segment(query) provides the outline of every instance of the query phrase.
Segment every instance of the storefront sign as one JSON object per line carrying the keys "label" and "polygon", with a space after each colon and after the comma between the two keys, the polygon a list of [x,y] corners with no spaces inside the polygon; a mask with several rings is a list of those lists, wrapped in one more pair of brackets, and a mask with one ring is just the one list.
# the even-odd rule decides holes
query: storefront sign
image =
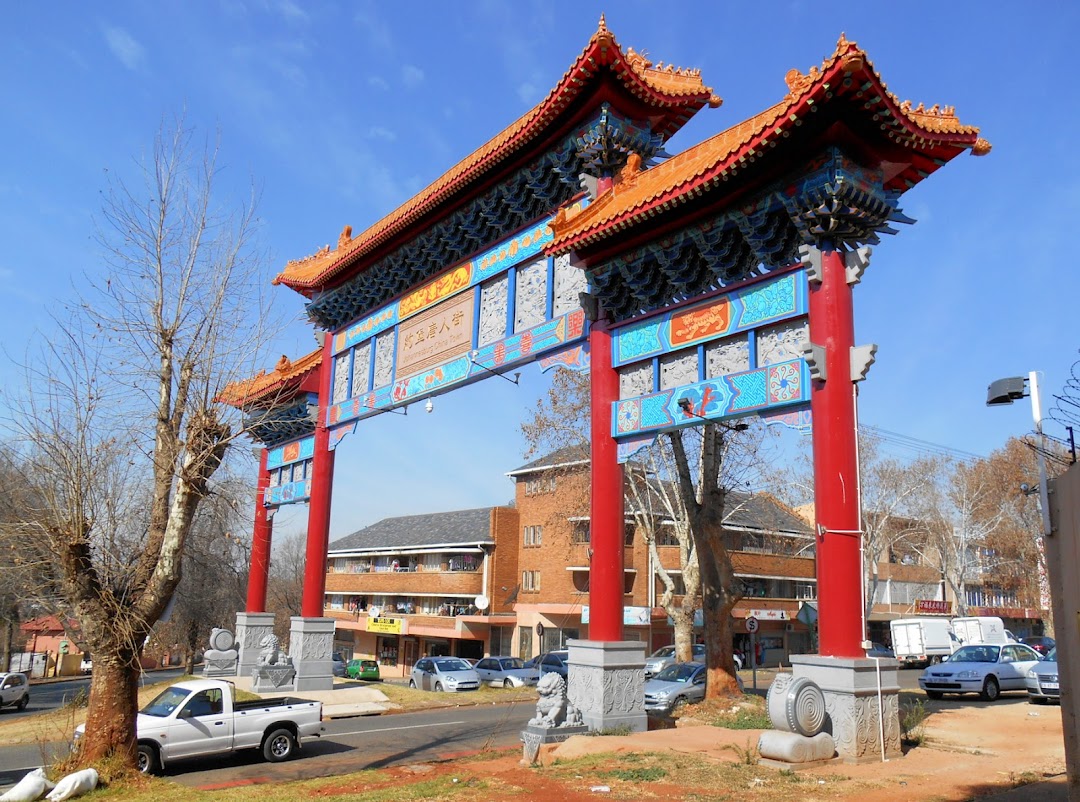
{"label": "storefront sign", "polygon": [[761,621],[771,621],[788,620],[789,617],[786,611],[775,609],[752,609],[747,612],[747,618],[755,618]]}
{"label": "storefront sign", "polygon": [[390,618],[368,617],[367,622],[367,631],[390,634],[402,634],[403,629],[402,626],[403,622],[402,619]]}
{"label": "storefront sign", "polygon": [[[623,624],[627,626],[646,626],[650,624],[652,613],[652,608],[648,607],[623,606]],[[589,623],[589,605],[582,605],[581,623],[585,624]]]}
{"label": "storefront sign", "polygon": [[915,601],[915,613],[928,614],[951,615],[952,611],[952,606],[951,602],[942,600],[926,600],[920,599]]}

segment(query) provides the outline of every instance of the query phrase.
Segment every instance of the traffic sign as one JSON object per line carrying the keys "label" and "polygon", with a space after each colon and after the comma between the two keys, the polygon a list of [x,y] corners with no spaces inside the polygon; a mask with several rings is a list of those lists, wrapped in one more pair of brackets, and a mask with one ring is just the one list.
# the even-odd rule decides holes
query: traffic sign
{"label": "traffic sign", "polygon": [[745,625],[746,631],[752,634],[757,632],[759,628],[759,622],[757,618],[751,616],[746,618]]}

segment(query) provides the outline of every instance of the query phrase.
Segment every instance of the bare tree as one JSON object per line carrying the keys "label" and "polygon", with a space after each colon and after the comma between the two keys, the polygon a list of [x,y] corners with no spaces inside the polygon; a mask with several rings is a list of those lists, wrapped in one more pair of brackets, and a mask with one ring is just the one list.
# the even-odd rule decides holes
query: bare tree
{"label": "bare tree", "polygon": [[306,532],[298,531],[287,535],[274,543],[271,558],[267,590],[267,611],[275,614],[274,630],[282,644],[288,643],[291,616],[300,616],[301,610],[306,554]]}
{"label": "bare tree", "polygon": [[88,714],[79,756],[87,763],[114,755],[134,766],[136,698],[140,649],[180,583],[184,551],[201,504],[216,491],[211,481],[241,427],[227,416],[237,414],[214,400],[227,384],[254,373],[270,320],[260,277],[261,258],[253,238],[256,221],[253,202],[231,212],[216,205],[217,147],[192,148],[192,134],[181,121],[162,126],[150,154],[135,163],[136,179],[113,178],[104,197],[98,240],[104,251],[104,266],[91,272],[78,302],[58,314],[54,330],[40,339],[41,351],[27,355],[27,391],[10,421],[40,504],[25,520],[53,553],[66,602],[81,628],[80,639],[95,655]]}

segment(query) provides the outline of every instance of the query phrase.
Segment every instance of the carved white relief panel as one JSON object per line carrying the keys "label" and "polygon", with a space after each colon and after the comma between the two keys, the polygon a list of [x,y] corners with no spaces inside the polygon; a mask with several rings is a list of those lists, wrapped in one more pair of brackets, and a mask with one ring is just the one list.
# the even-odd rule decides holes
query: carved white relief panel
{"label": "carved white relief panel", "polygon": [[375,336],[375,352],[374,387],[385,386],[391,382],[393,375],[394,343],[392,330]]}
{"label": "carved white relief panel", "polygon": [[546,319],[547,294],[547,259],[540,259],[530,264],[519,266],[516,270],[515,301],[515,318],[514,331],[518,332],[540,324]]}
{"label": "carved white relief panel", "polygon": [[698,354],[696,348],[692,348],[660,357],[660,389],[666,389],[694,383],[698,381]]}
{"label": "carved white relief panel", "polygon": [[757,359],[758,367],[769,364],[773,364],[797,358],[801,355],[800,344],[809,338],[807,321],[790,321],[760,329],[757,333]]}
{"label": "carved white relief panel", "polygon": [[632,398],[653,392],[653,365],[651,360],[622,367],[618,369],[620,389],[620,399]]}
{"label": "carved white relief panel", "polygon": [[564,254],[554,258],[554,283],[553,316],[558,316],[581,308],[579,297],[579,293],[589,290],[585,271],[579,268],[572,267],[569,254]]}
{"label": "carved white relief panel", "polygon": [[508,274],[503,274],[483,284],[481,290],[481,302],[479,328],[479,344],[483,345],[506,338],[506,327],[508,303]]}
{"label": "carved white relief panel", "polygon": [[750,370],[749,345],[746,336],[738,336],[716,341],[705,345],[706,365],[706,378],[712,378],[732,373]]}
{"label": "carved white relief panel", "polygon": [[347,351],[336,357],[334,361],[334,371],[332,401],[336,404],[341,402],[348,398],[349,388],[349,361],[350,353]]}
{"label": "carved white relief panel", "polygon": [[371,339],[354,348],[354,355],[352,389],[352,397],[367,392],[371,363]]}

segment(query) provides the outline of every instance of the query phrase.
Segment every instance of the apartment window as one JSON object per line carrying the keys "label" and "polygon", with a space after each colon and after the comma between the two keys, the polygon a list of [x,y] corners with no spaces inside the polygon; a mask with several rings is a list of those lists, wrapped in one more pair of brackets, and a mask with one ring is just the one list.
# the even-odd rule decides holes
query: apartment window
{"label": "apartment window", "polygon": [[628,547],[633,546],[636,533],[636,525],[633,523],[624,523],[624,546]]}
{"label": "apartment window", "polygon": [[802,600],[811,600],[816,598],[816,588],[814,584],[797,582],[795,585],[795,598]]}
{"label": "apartment window", "polygon": [[669,525],[661,525],[656,536],[656,541],[658,546],[668,546],[673,547],[679,545],[679,541],[673,526]]}
{"label": "apartment window", "polygon": [[538,591],[540,588],[540,571],[523,571],[522,576],[522,589],[525,591]]}
{"label": "apartment window", "polygon": [[556,478],[554,474],[545,474],[528,479],[525,483],[525,491],[527,496],[550,493],[555,491],[556,487]]}
{"label": "apartment window", "polygon": [[586,520],[584,521],[572,521],[573,528],[572,531],[572,542],[575,544],[586,544],[590,543],[590,522]]}
{"label": "apartment window", "polygon": [[[686,595],[686,589],[684,579],[681,573],[669,572],[669,576],[673,585],[673,594],[676,596],[682,596]],[[658,595],[662,594],[666,589],[665,585],[658,576],[656,579],[656,591]]]}
{"label": "apartment window", "polygon": [[524,546],[529,547],[540,547],[542,540],[542,526],[538,525],[524,526]]}

